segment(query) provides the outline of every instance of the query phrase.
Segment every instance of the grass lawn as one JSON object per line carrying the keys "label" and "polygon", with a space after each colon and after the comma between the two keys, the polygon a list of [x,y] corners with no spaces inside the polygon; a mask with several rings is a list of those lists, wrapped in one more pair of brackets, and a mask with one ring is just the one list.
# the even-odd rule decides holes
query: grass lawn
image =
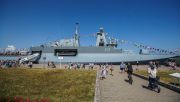
{"label": "grass lawn", "polygon": [[[174,84],[180,86],[178,81],[179,80],[175,78],[170,76],[169,74],[176,73],[176,72],[180,73],[180,70],[158,70],[158,71],[157,75],[160,76],[160,80],[166,83],[170,84]],[[138,70],[133,73],[135,73],[146,76],[148,76],[147,70]]]}
{"label": "grass lawn", "polygon": [[0,101],[6,100],[14,100],[15,97],[19,98],[21,97],[24,99],[29,99],[33,101],[34,102],[34,100],[39,100],[39,101],[43,99],[49,100],[53,102],[92,102],[94,97],[95,88],[96,71],[90,70],[72,70],[52,69],[21,69],[14,68],[10,69],[0,69]]}

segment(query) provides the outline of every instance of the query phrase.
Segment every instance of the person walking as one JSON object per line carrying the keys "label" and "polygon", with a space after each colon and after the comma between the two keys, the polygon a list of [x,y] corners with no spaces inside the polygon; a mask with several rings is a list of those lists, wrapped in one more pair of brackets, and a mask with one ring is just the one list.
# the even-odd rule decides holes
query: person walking
{"label": "person walking", "polygon": [[138,70],[139,62],[137,60],[136,65],[136,70]]}
{"label": "person walking", "polygon": [[129,62],[127,65],[127,72],[130,85],[131,83],[132,85],[133,80],[132,77],[133,69],[131,64]]}
{"label": "person walking", "polygon": [[123,73],[126,67],[125,63],[123,62],[121,62],[120,67],[120,73]]}
{"label": "person walking", "polygon": [[148,86],[152,88],[152,83],[154,83],[156,79],[157,70],[156,69],[153,65],[150,64],[149,69],[148,67],[149,80],[149,85]]}
{"label": "person walking", "polygon": [[108,73],[107,69],[106,69],[104,65],[101,71],[101,77],[102,81],[104,78],[105,80]]}
{"label": "person walking", "polygon": [[33,64],[30,60],[28,64],[29,68],[32,68]]}
{"label": "person walking", "polygon": [[111,73],[109,74],[113,76],[113,73],[112,73],[114,69],[112,63],[110,66],[110,71]]}

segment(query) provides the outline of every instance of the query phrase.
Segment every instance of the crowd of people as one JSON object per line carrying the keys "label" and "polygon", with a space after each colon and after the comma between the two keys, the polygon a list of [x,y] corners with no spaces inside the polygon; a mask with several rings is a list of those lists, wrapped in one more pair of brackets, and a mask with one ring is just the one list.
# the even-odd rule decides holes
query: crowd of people
{"label": "crowd of people", "polygon": [[[147,72],[149,76],[149,86],[153,85],[152,84],[155,80],[157,76],[157,68],[159,67],[159,63],[151,61],[150,60],[148,70]],[[132,81],[133,68],[131,63],[127,63],[121,62],[121,64],[119,66],[119,73],[122,73],[120,74],[127,72],[127,74],[130,84],[132,84],[133,79]],[[106,78],[108,74],[109,69],[111,71],[110,75],[113,75],[113,73],[112,73],[114,69],[113,70],[113,65],[109,65],[108,64],[104,65],[100,65],[100,74],[101,74],[100,78],[101,80],[106,79]]]}
{"label": "crowd of people", "polygon": [[100,71],[101,69],[100,74],[101,72],[101,77],[99,78],[103,79],[101,80],[106,79],[107,75],[108,75],[108,71],[110,71],[110,75],[114,76],[113,75],[113,72],[114,68],[112,64],[111,65],[105,64],[103,64],[98,66],[100,66]]}
{"label": "crowd of people", "polygon": [[0,68],[14,68],[19,67],[19,62],[16,60],[0,60]]}
{"label": "crowd of people", "polygon": [[48,61],[48,68],[56,68],[56,66],[53,61]]}
{"label": "crowd of people", "polygon": [[175,70],[177,66],[175,61],[168,61],[167,64],[171,69]]}
{"label": "crowd of people", "polygon": [[21,53],[20,51],[10,52],[12,51],[8,51],[6,52],[0,52],[0,56],[25,56],[29,53]]}
{"label": "crowd of people", "polygon": [[[159,62],[155,61],[151,61],[148,63],[147,70],[148,75],[149,83],[147,87],[152,90],[153,90],[157,89],[158,91],[156,92],[160,92],[160,86],[159,88],[158,83],[160,78],[161,77],[157,76],[158,70],[157,70],[159,67]],[[127,62],[129,63],[120,62],[122,63],[119,66],[119,73],[122,74],[126,72],[127,74],[128,80],[127,80],[132,86],[133,80],[132,76],[133,72],[133,69],[134,69],[131,63]],[[113,73],[113,69],[114,70],[112,65],[109,65],[108,64],[100,66],[100,79],[102,80],[106,79],[106,78],[110,69],[111,73],[110,75],[113,75],[112,71]]]}
{"label": "crowd of people", "polygon": [[[102,80],[106,79],[106,78],[108,74],[113,76],[114,67],[111,63],[110,65],[106,64],[102,64],[101,66],[100,64],[100,79]],[[127,66],[126,63],[122,62],[121,63],[119,67],[120,72],[121,74],[125,72],[127,72],[128,78],[130,79],[131,78],[132,79],[133,68],[131,64],[132,63],[127,63]],[[110,74],[109,72],[110,70]]]}
{"label": "crowd of people", "polygon": [[0,60],[0,68],[13,68],[26,67],[32,68],[33,66],[33,62],[31,61],[25,62],[21,64],[19,63],[19,59],[17,60]]}
{"label": "crowd of people", "polygon": [[[66,69],[76,69],[74,70],[79,69],[85,69],[86,68],[86,65],[85,64],[77,63],[68,63],[70,64],[65,64],[64,67]],[[94,69],[95,66],[94,63],[90,63],[87,65],[88,67],[88,69]]]}
{"label": "crowd of people", "polygon": [[[100,69],[103,70],[103,69],[105,70],[109,70],[111,73],[112,76],[113,74],[112,75],[113,69],[113,65],[111,64],[112,65],[104,64],[97,64],[91,63],[87,64],[75,63],[71,62],[71,63],[63,65],[65,69],[86,69],[84,68],[88,69],[86,68],[91,69],[98,68],[98,65]],[[19,60],[0,60],[0,68],[6,68],[17,67],[21,66],[19,65]],[[127,71],[128,65],[131,63],[127,63],[121,62],[119,69],[120,67],[120,73],[125,73],[123,72]],[[150,61],[149,64],[150,65],[157,69],[161,66],[160,65],[159,62],[155,61]],[[176,66],[177,68],[175,61],[170,61],[169,60],[168,65],[171,69],[176,70]],[[50,68],[57,68],[55,63],[53,61],[50,61],[47,63],[47,67]],[[33,64],[33,62],[29,61],[21,64],[23,65],[22,66],[29,66],[27,67],[32,68]],[[138,63],[137,67],[134,68],[137,70],[137,68],[139,64]],[[103,73],[105,73],[104,71]],[[104,74],[103,76],[105,76]]]}

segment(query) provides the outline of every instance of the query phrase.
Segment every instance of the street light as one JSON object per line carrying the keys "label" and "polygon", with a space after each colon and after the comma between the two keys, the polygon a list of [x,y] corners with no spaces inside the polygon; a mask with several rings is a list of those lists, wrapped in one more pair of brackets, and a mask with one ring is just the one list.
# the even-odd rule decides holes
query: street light
{"label": "street light", "polygon": [[60,61],[60,69],[61,67],[61,60],[64,58],[59,56],[58,58]]}
{"label": "street light", "polygon": [[43,60],[44,60],[43,67],[44,69],[45,67],[45,63],[46,57],[44,55]]}

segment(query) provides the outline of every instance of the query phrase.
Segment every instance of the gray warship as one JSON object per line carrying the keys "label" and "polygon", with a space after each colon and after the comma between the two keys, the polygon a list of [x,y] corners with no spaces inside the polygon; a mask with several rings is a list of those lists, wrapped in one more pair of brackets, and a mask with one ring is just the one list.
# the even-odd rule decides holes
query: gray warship
{"label": "gray warship", "polygon": [[164,53],[154,54],[150,53],[147,51],[142,50],[144,49],[140,49],[140,52],[134,53],[129,52],[125,51],[122,49],[117,48],[118,44],[118,40],[113,38],[111,38],[107,39],[106,33],[105,33],[103,28],[101,26],[100,31],[96,33],[96,46],[80,46],[79,26],[78,22],[76,24],[74,36],[74,37],[70,39],[62,39],[58,41],[49,42],[38,46],[30,47],[30,51],[31,55],[28,56],[21,59],[21,62],[26,61],[34,61],[38,63],[45,63],[49,61],[57,62],[68,63],[74,62],[77,63],[111,63],[130,62],[135,62],[140,61],[138,62],[144,61],[157,60],[161,60],[175,57],[180,56],[174,53],[162,54]]}

